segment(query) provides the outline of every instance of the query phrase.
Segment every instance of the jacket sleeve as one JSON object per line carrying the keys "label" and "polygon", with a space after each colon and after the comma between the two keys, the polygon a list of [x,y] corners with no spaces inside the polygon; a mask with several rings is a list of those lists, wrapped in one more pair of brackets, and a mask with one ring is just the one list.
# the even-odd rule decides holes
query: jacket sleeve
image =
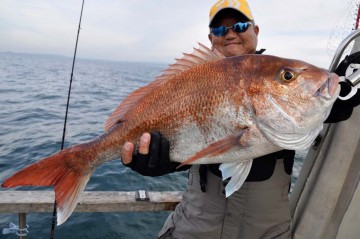
{"label": "jacket sleeve", "polygon": [[[347,100],[343,100],[339,99],[336,100],[328,117],[324,123],[335,123],[346,120],[351,116],[354,107],[360,105],[360,88],[354,96]],[[355,63],[360,64],[360,51],[351,55],[346,56],[345,58],[339,65],[335,71],[336,74],[340,76],[344,76],[347,69],[350,64]],[[340,96],[346,96],[350,92],[351,86],[344,82],[340,82],[341,86]]]}

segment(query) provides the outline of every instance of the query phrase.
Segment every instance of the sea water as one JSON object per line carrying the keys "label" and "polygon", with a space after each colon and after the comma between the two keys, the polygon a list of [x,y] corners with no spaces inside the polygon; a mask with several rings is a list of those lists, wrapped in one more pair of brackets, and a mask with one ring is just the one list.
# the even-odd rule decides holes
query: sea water
{"label": "sea water", "polygon": [[[47,55],[39,55],[12,53],[0,53],[0,183],[20,169],[44,157],[56,152],[60,149],[66,105],[72,62],[72,58]],[[75,66],[66,131],[65,147],[88,141],[102,134],[104,123],[109,115],[124,98],[132,91],[150,82],[166,68],[166,64],[120,62],[96,60],[77,59]],[[100,239],[113,238],[155,238],[170,212],[159,212],[84,213],[73,213],[63,225],[56,227],[55,238],[77,239],[86,238]],[[90,191],[133,191],[142,189],[152,191],[185,190],[187,179],[187,172],[180,172],[154,178],[142,176],[123,166],[119,160],[114,160],[100,166],[92,176],[85,190]],[[52,213],[27,213],[27,222],[29,228],[28,239],[49,238],[52,217]],[[10,222],[18,223],[18,214],[0,214],[0,238],[19,238],[14,234],[1,235],[2,229],[8,227]],[[20,187],[12,190],[45,190],[38,187]],[[299,165],[295,164],[295,171],[298,171]]]}

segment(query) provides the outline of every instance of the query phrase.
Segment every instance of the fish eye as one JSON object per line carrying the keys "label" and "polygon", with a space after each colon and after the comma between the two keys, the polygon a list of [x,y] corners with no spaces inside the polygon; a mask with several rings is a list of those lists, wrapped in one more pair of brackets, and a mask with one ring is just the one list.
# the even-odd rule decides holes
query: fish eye
{"label": "fish eye", "polygon": [[283,70],[281,73],[281,80],[285,81],[286,82],[290,82],[296,79],[296,73],[295,75],[292,71],[288,70]]}

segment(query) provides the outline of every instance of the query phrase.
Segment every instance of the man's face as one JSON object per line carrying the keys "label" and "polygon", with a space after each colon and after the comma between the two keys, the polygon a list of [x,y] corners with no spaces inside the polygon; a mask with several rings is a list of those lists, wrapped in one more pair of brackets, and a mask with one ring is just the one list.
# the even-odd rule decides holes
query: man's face
{"label": "man's face", "polygon": [[[218,37],[210,33],[209,36],[213,49],[216,49],[226,57],[236,56],[246,54],[251,54],[255,53],[257,44],[257,37],[259,30],[257,25],[253,26],[251,24],[245,32],[239,33],[234,32],[232,29],[229,29],[225,36]],[[239,18],[239,14],[235,15],[230,12],[227,15],[225,11],[222,15],[221,12],[214,21],[211,27],[225,26],[229,27],[236,23],[240,21],[245,22],[247,21],[243,18]]]}

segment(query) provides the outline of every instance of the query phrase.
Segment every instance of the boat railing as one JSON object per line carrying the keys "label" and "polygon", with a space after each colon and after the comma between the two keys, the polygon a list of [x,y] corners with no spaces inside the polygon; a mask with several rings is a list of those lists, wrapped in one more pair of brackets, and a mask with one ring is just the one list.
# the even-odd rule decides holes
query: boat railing
{"label": "boat railing", "polygon": [[[160,192],[139,190],[140,191],[87,191],[83,192],[75,209],[75,212],[127,212],[164,211],[172,211],[181,200],[183,192],[181,191],[164,191]],[[19,213],[19,226],[16,226],[16,232],[20,238],[26,238],[26,233],[20,233],[26,231],[26,214],[32,212],[53,212],[55,196],[54,191],[0,191],[0,213]]]}

